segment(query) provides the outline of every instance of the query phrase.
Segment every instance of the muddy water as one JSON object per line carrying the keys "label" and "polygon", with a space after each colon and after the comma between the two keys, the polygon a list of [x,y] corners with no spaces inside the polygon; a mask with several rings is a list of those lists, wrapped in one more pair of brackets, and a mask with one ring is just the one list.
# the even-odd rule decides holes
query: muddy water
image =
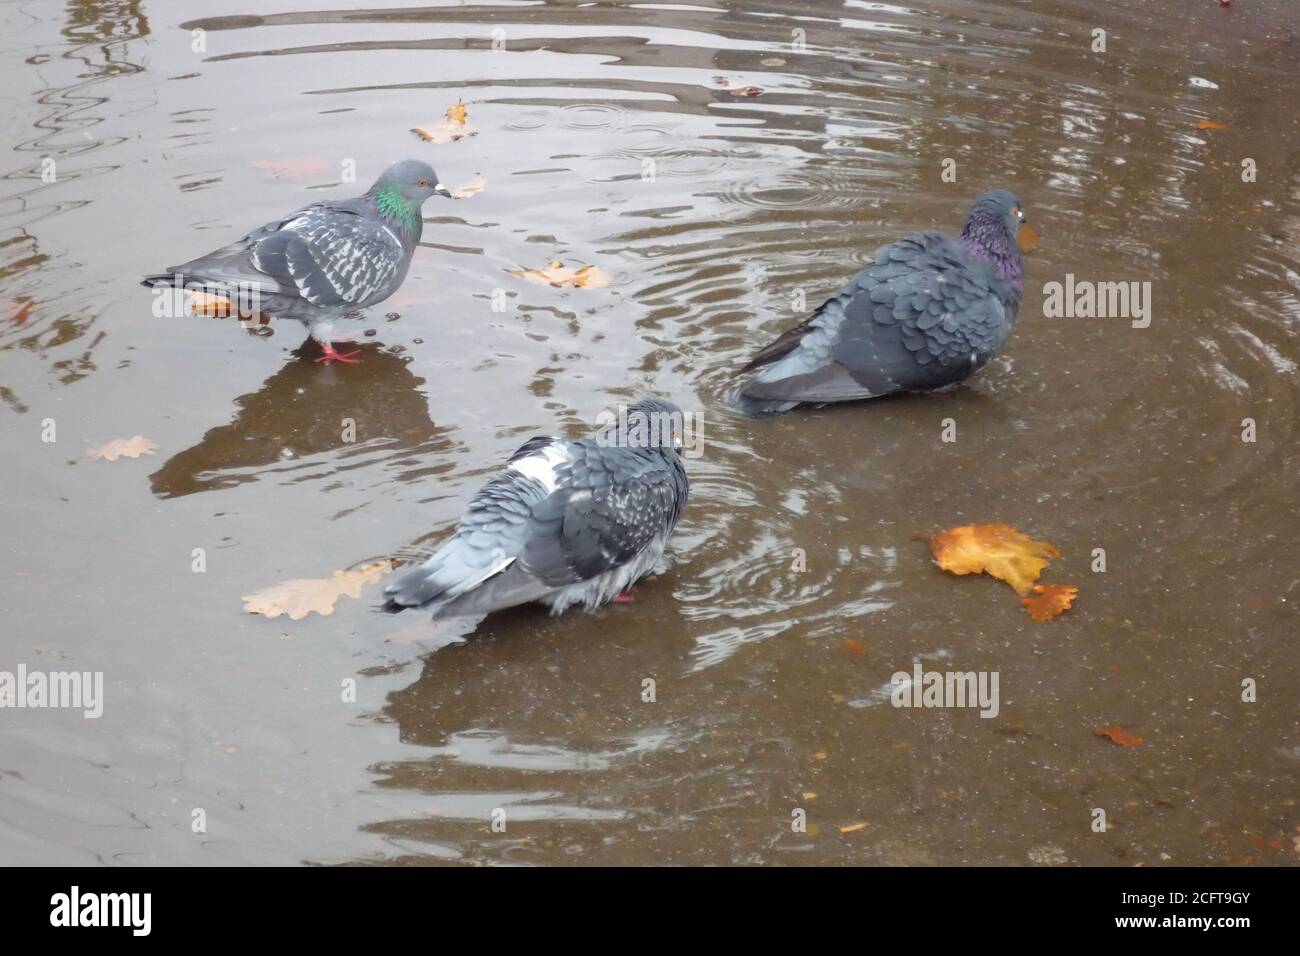
{"label": "muddy water", "polygon": [[[265,862],[1129,864],[1295,862],[1297,771],[1296,361],[1300,297],[1300,13],[1292,2],[985,2],[507,3],[253,12],[268,5],[186,1],[4,4],[4,160],[0,196],[0,425],[4,451],[2,669],[103,671],[105,713],[0,709],[0,862],[209,863]],[[244,615],[239,597],[269,584],[428,548],[495,464],[534,432],[582,433],[612,402],[658,392],[705,416],[705,443],[670,571],[639,586],[635,604],[554,619],[527,608],[490,618],[468,642],[447,644],[416,617],[375,614],[373,591],[299,623]],[[741,360],[854,271],[879,242],[915,228],[958,228],[970,198],[993,184],[1016,188],[1040,234],[1016,334],[973,386],[945,396],[806,411],[755,424],[729,413],[726,395]],[[424,240],[402,291],[351,328],[364,345],[361,366],[322,368],[295,325],[258,338],[221,319],[155,319],[138,276],[204,251],[305,200],[350,194],[394,157],[430,158],[448,185],[487,178],[472,200],[429,202]],[[974,521],[1008,521],[1064,551],[1049,576],[1081,588],[1076,609],[1052,624],[1034,624],[1003,584],[941,574],[914,535]],[[881,688],[918,659],[927,669],[998,672],[1001,712],[894,709]],[[1043,284],[1075,280],[1151,282],[1152,320],[1043,317]],[[606,290],[552,290],[508,275],[555,259],[601,265],[615,280]],[[437,146],[411,136],[461,97],[477,136]],[[140,433],[159,444],[154,457],[91,462],[87,448]],[[1113,723],[1145,740],[1125,750],[1093,735]],[[1092,832],[1093,807],[1107,810],[1109,832]],[[1107,29],[1107,52],[1091,50],[1093,28]]]}

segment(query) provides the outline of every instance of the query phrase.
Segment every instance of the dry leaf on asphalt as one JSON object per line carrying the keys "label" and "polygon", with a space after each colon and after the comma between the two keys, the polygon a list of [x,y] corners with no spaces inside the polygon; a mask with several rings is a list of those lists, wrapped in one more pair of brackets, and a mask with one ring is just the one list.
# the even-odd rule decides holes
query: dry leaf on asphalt
{"label": "dry leaf on asphalt", "polygon": [[158,446],[155,442],[142,436],[137,435],[130,438],[123,438],[115,439],[101,446],[88,450],[86,453],[89,458],[109,461],[115,461],[122,457],[137,458],[144,454],[152,455]]}
{"label": "dry leaf on asphalt", "polygon": [[597,266],[582,266],[575,269],[566,267],[559,260],[551,262],[545,269],[524,269],[512,271],[513,275],[556,287],[601,288],[609,286],[612,277]]}
{"label": "dry leaf on asphalt", "polygon": [[343,595],[358,598],[364,586],[376,580],[394,566],[390,560],[364,564],[356,569],[335,572],[331,578],[319,579],[297,579],[285,581],[242,597],[245,611],[258,614],[273,619],[285,614],[295,621],[303,619],[313,611],[323,616],[332,615],[337,600]]}
{"label": "dry leaf on asphalt", "polygon": [[932,554],[942,569],[960,575],[984,572],[1008,583],[1024,598],[1030,594],[1035,583],[1051,558],[1060,557],[1060,552],[1048,542],[1034,540],[1010,526],[1001,523],[958,527],[941,532],[930,539]]}

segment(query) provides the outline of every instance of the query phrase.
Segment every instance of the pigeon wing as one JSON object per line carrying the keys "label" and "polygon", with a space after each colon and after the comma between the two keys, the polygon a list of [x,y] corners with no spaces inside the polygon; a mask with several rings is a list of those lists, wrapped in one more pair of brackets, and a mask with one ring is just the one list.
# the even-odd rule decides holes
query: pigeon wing
{"label": "pigeon wing", "polygon": [[774,352],[767,369],[744,387],[744,393],[755,398],[815,402],[874,397],[901,391],[926,391],[961,381],[996,352],[1010,332],[1010,323],[996,287],[1000,280],[952,238],[937,232],[915,234],[880,248],[873,264],[864,269],[817,310],[813,317],[767,347]]}

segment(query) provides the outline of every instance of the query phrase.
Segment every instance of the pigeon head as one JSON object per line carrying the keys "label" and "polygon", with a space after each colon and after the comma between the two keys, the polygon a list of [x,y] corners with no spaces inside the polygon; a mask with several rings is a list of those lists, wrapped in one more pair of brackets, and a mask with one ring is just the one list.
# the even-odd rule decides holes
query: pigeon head
{"label": "pigeon head", "polygon": [[422,228],[421,208],[425,200],[434,195],[450,197],[451,193],[441,184],[434,169],[426,163],[416,160],[407,160],[393,164],[378,178],[366,195],[386,221],[401,228],[408,242],[417,241]]}
{"label": "pigeon head", "polygon": [[1008,190],[996,189],[983,194],[972,204],[968,220],[962,232],[962,242],[972,253],[990,264],[1003,278],[1018,284],[1022,281],[1023,274],[1018,243],[1020,224],[1026,219],[1018,197]]}
{"label": "pigeon head", "polygon": [[598,439],[602,445],[625,447],[674,449],[682,447],[687,425],[684,415],[678,406],[666,400],[647,398],[630,405],[619,404],[613,412],[604,412],[598,418]]}

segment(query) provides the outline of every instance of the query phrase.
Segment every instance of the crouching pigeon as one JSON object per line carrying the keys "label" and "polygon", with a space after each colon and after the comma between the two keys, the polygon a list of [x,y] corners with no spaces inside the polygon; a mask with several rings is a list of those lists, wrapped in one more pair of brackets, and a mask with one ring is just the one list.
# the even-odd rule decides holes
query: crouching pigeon
{"label": "crouching pigeon", "polygon": [[575,440],[541,436],[527,440],[471,500],[452,537],[433,556],[384,590],[386,612],[431,605],[435,619],[481,614],[533,601],[546,603],[555,615],[578,603],[590,611],[612,601],[626,601],[625,590],[654,569],[688,500],[688,480],[678,449],[683,431],[682,412],[670,402],[648,399],[633,405],[591,437]]}
{"label": "crouching pigeon", "polygon": [[914,234],[879,248],[873,261],[806,319],[761,350],[742,371],[755,373],[739,389],[739,404],[749,415],[782,413],[801,403],[825,403],[871,398],[898,392],[928,392],[955,386],[985,365],[1008,339],[1022,298],[1023,270],[1017,236],[1024,217],[1017,196],[1005,190],[992,190],[975,200],[960,238],[933,230]]}
{"label": "crouching pigeon", "polygon": [[325,351],[317,361],[355,363],[355,352],[341,354],[332,347],[332,331],[334,320],[387,299],[403,282],[422,231],[421,205],[433,195],[452,196],[428,164],[413,159],[394,164],[359,198],[320,201],[258,228],[232,244],[142,280],[146,288],[169,287],[196,289],[228,299],[244,316],[252,312],[275,319],[297,319]]}

